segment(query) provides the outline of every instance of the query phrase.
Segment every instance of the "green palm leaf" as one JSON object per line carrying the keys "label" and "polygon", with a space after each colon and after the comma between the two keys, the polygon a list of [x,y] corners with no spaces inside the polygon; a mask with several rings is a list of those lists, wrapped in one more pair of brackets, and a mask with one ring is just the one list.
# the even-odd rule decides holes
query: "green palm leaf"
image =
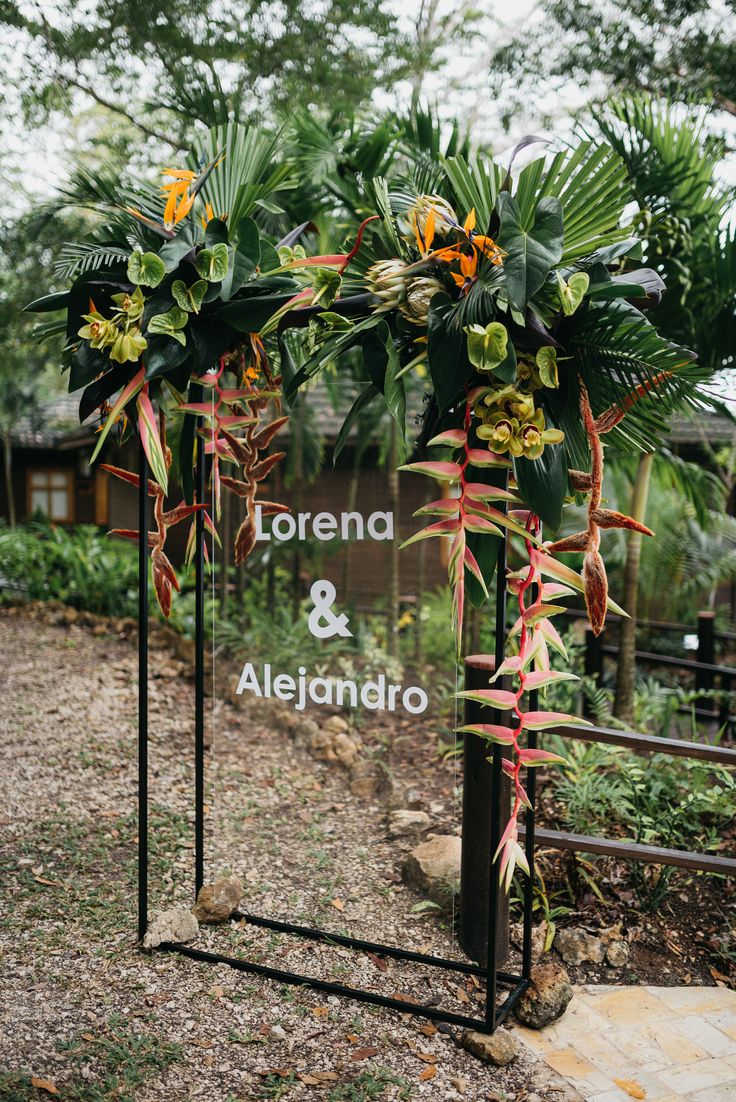
{"label": "green palm leaf", "polygon": [[236,225],[243,217],[251,216],[259,205],[268,210],[280,210],[271,201],[271,197],[281,190],[295,187],[295,181],[291,164],[281,158],[283,130],[270,135],[254,127],[231,122],[210,129],[199,150],[188,155],[188,164],[194,169],[222,157],[222,161],[209,176],[201,192],[203,199],[211,204],[216,216],[227,214],[231,224]]}

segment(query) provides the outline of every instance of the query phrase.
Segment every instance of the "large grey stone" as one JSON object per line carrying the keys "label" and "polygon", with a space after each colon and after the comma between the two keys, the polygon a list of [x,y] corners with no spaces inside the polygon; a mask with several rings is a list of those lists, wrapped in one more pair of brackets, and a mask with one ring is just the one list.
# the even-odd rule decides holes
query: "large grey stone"
{"label": "large grey stone", "polygon": [[430,826],[430,816],[425,812],[420,810],[398,809],[389,814],[388,825],[389,836],[393,838],[421,833]]}
{"label": "large grey stone", "polygon": [[561,956],[566,965],[575,966],[585,962],[596,963],[603,963],[606,947],[603,940],[579,928],[560,929],[555,938],[554,946]]}
{"label": "large grey stone", "polygon": [[406,883],[424,893],[442,905],[459,890],[461,855],[461,837],[453,835],[429,835],[427,840],[414,848],[407,857],[403,865],[402,874]]}
{"label": "large grey stone", "polygon": [[523,1024],[535,1029],[540,1029],[560,1017],[564,1012],[572,997],[573,992],[566,969],[556,961],[547,960],[532,967],[531,982],[516,1006],[516,1016]]}
{"label": "large grey stone", "polygon": [[185,907],[175,907],[167,910],[154,917],[153,921],[149,925],[143,940],[143,947],[149,949],[156,948],[164,943],[183,943],[196,939],[199,929],[197,920],[191,910]]}
{"label": "large grey stone", "polygon": [[480,1059],[498,1066],[503,1066],[508,1064],[519,1055],[519,1044],[509,1031],[503,1028],[499,1028],[492,1034],[488,1034],[467,1030],[463,1033],[462,1040],[463,1047],[473,1055]]}

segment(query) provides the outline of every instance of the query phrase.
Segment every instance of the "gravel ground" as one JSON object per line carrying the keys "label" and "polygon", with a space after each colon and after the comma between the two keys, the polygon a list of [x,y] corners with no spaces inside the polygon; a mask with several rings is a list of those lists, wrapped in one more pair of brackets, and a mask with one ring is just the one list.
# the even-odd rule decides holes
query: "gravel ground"
{"label": "gravel ground", "polygon": [[[528,1052],[503,1070],[479,1062],[459,1047],[457,1033],[416,1018],[276,983],[162,952],[145,954],[135,946],[136,658],[134,645],[104,626],[55,625],[16,609],[2,612],[3,694],[0,856],[4,888],[1,907],[0,1099],[16,1100],[57,1096],[79,1102],[115,1099],[297,1100],[452,1099],[563,1102],[573,1094]],[[207,810],[208,880],[216,873],[237,872],[246,886],[245,909],[448,956],[458,956],[449,921],[416,906],[421,900],[400,882],[400,861],[412,842],[387,839],[385,805],[351,795],[342,769],[315,762],[302,747],[253,711],[210,700]],[[151,910],[191,901],[193,889],[192,774],[192,685],[183,666],[166,649],[152,649],[150,683]],[[473,983],[424,967],[411,967],[242,925],[202,929],[195,945],[439,1005],[463,1013],[477,1014],[482,994]]]}

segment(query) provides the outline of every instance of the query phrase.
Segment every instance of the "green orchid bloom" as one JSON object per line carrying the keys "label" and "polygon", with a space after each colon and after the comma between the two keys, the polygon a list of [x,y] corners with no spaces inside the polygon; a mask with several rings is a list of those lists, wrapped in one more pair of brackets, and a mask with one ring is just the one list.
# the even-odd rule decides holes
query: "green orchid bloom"
{"label": "green orchid bloom", "polygon": [[564,440],[564,434],[560,429],[545,428],[545,419],[543,410],[537,409],[530,421],[523,425],[518,436],[518,443],[521,449],[521,454],[527,458],[533,460],[538,458],[543,454],[544,448],[547,444],[558,444]]}
{"label": "green orchid bloom", "polygon": [[125,314],[129,322],[133,322],[139,320],[142,316],[145,302],[142,291],[138,285],[132,295],[125,293],[116,294],[112,296],[112,300],[117,306],[119,311]]}
{"label": "green orchid bloom", "polygon": [[82,316],[87,323],[78,330],[78,336],[90,342],[92,348],[99,349],[114,342],[118,334],[118,326],[112,321],[103,317],[97,311]]}
{"label": "green orchid bloom", "polygon": [[110,358],[116,362],[123,363],[130,361],[134,362],[139,360],[148,343],[139,327],[135,326],[124,332],[119,332],[110,351]]}
{"label": "green orchid bloom", "polygon": [[478,428],[477,432],[478,438],[488,442],[489,450],[498,454],[510,453],[517,456],[522,454],[522,450],[518,440],[521,426],[517,418],[509,417],[500,411],[490,415],[485,423]]}

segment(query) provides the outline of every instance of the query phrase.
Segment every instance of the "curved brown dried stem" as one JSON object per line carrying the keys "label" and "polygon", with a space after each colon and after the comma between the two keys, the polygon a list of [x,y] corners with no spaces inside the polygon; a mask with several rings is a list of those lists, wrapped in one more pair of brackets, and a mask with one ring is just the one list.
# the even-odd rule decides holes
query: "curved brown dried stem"
{"label": "curved brown dried stem", "polygon": [[653,535],[649,528],[627,515],[601,507],[604,460],[601,436],[616,426],[625,414],[625,410],[618,407],[611,407],[597,418],[593,417],[587,390],[580,379],[580,411],[591,454],[591,474],[574,470],[568,472],[574,490],[590,493],[588,508],[588,524],[585,530],[563,538],[549,545],[549,552],[584,552],[583,576],[586,605],[592,629],[597,637],[604,628],[608,599],[608,585],[605,565],[599,551],[600,543],[600,529],[618,528]]}

